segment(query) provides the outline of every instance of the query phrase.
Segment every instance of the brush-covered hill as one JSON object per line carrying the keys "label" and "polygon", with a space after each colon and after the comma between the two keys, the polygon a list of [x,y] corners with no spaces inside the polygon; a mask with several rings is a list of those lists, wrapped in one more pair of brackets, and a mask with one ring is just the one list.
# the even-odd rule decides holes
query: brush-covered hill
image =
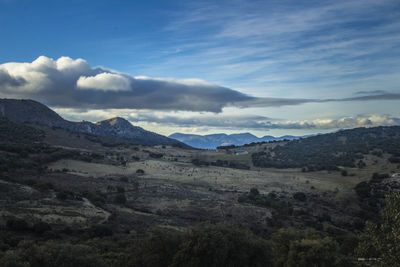
{"label": "brush-covered hill", "polygon": [[171,145],[186,146],[178,141],[159,134],[144,130],[143,128],[133,125],[125,119],[117,117],[95,123],[85,121],[79,122],[74,122],[63,119],[61,116],[46,106],[38,102],[31,100],[0,99],[0,116],[4,117],[12,121],[23,122],[52,127],[57,127],[74,131],[107,137],[118,138],[141,144],[150,145],[156,145],[160,144]]}
{"label": "brush-covered hill", "polygon": [[319,135],[303,139],[295,140],[271,147],[259,147],[263,150],[252,154],[252,160],[254,165],[260,167],[287,168],[303,168],[306,170],[336,170],[339,166],[350,167],[362,167],[366,164],[363,161],[365,155],[370,154],[380,157],[386,156],[391,163],[400,163],[400,126],[391,126],[389,127],[359,128],[348,130],[344,130],[334,133]]}

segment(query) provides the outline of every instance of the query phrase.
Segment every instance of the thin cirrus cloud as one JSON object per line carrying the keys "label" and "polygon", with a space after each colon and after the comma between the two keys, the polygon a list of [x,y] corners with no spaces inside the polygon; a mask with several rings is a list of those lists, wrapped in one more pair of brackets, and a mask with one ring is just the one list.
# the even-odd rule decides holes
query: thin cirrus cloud
{"label": "thin cirrus cloud", "polygon": [[232,106],[241,108],[256,107],[276,107],[290,105],[297,105],[305,103],[319,103],[337,101],[400,100],[400,94],[383,92],[379,94],[372,94],[348,98],[328,99],[282,98],[254,97],[226,87],[216,85],[197,79],[178,80],[174,79],[151,78],[140,76],[136,77],[97,67],[92,67],[83,59],[72,59],[68,57],[62,57],[56,60],[43,56],[30,63],[19,63],[13,62],[0,64],[0,96],[10,98],[28,98],[37,100],[53,107],[66,108],[113,109],[139,109],[160,110],[221,112],[224,107]]}
{"label": "thin cirrus cloud", "polygon": [[149,66],[147,70],[156,73],[186,73],[194,70],[204,78],[226,84],[233,84],[238,87],[251,89],[254,94],[263,94],[266,90],[275,96],[282,97],[289,92],[292,96],[309,98],[313,96],[320,97],[335,97],[332,92],[341,93],[360,91],[372,91],[383,88],[388,91],[398,91],[399,53],[400,36],[399,31],[400,19],[398,15],[399,1],[387,0],[377,1],[365,0],[301,2],[295,1],[244,1],[206,2],[188,3],[188,8],[174,17],[174,19],[165,29],[177,40],[183,40],[175,45],[186,52],[166,58],[156,65]]}

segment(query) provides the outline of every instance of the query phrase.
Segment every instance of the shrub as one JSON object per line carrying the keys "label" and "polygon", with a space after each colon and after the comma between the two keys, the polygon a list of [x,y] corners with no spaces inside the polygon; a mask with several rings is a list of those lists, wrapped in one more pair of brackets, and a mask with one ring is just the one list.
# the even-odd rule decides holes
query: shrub
{"label": "shrub", "polygon": [[260,195],[259,190],[256,188],[251,188],[249,192],[249,198],[252,198],[253,199],[259,195]]}
{"label": "shrub", "polygon": [[293,198],[296,200],[301,201],[303,202],[307,200],[306,194],[302,192],[297,192],[293,194]]}
{"label": "shrub", "polygon": [[51,227],[48,223],[40,221],[41,222],[38,222],[33,225],[33,229],[35,233],[41,234],[48,231],[51,231]]}
{"label": "shrub", "polygon": [[149,156],[153,158],[162,158],[163,156],[163,154],[159,153],[155,153],[151,152],[150,154],[149,152]]}
{"label": "shrub", "polygon": [[126,177],[121,177],[120,180],[122,182],[127,182],[125,183],[129,182],[129,179]]}
{"label": "shrub", "polygon": [[176,267],[185,266],[199,267],[204,266],[214,267],[225,266],[270,266],[272,265],[270,248],[268,242],[255,236],[249,231],[227,224],[218,224],[214,225],[208,224],[204,224],[192,229],[186,234],[178,252],[176,254],[173,260],[172,266]]}
{"label": "shrub", "polygon": [[21,219],[10,219],[6,221],[6,226],[9,230],[18,231],[25,231],[30,230],[30,228],[28,224],[25,220]]}
{"label": "shrub", "polygon": [[377,173],[373,173],[371,180],[371,183],[378,183],[382,181],[382,180],[390,177],[390,175],[386,173],[382,174]]}
{"label": "shrub", "polygon": [[141,159],[138,157],[133,155],[131,158],[133,160],[138,161]]}
{"label": "shrub", "polygon": [[119,266],[135,266],[152,267],[171,266],[171,264],[175,255],[179,249],[180,245],[182,242],[182,235],[181,233],[166,231],[156,230],[151,233],[150,236],[143,238],[139,240],[138,245],[130,249],[127,259]]}
{"label": "shrub", "polygon": [[400,246],[399,242],[400,232],[400,193],[390,195],[387,199],[387,204],[382,213],[380,222],[377,224],[371,222],[367,222],[363,234],[360,235],[360,241],[356,251],[358,256],[372,258],[370,257],[380,258],[379,266],[398,266],[400,259]]}
{"label": "shrub", "polygon": [[64,201],[68,198],[68,194],[66,192],[62,191],[61,192],[57,192],[56,197],[58,200]]}
{"label": "shrub", "polygon": [[273,234],[271,238],[272,242],[272,249],[275,260],[275,265],[278,266],[326,266],[341,266],[345,265],[345,259],[341,256],[338,243],[329,237],[322,238],[315,230],[302,231],[291,229],[285,230],[283,229],[278,232]]}
{"label": "shrub", "polygon": [[118,193],[115,197],[114,199],[115,203],[120,204],[125,204],[127,201],[125,194],[121,193]]}
{"label": "shrub", "polygon": [[355,188],[354,188],[358,196],[363,199],[364,198],[366,198],[370,196],[371,187],[370,186],[367,182],[363,181],[363,182],[358,183]]}
{"label": "shrub", "polygon": [[94,237],[100,237],[111,236],[113,233],[112,229],[109,227],[105,225],[95,225],[91,227],[90,227],[88,231],[89,232],[89,236],[93,238]]}

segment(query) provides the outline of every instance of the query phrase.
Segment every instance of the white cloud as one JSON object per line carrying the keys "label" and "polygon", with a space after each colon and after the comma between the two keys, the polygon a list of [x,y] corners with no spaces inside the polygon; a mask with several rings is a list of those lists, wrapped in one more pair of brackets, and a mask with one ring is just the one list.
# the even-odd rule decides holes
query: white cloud
{"label": "white cloud", "polygon": [[67,57],[63,56],[65,57],[60,57],[56,62],[57,69],[60,71],[67,71],[69,70],[75,72],[81,73],[90,70],[90,65],[83,59],[79,58],[75,60],[70,58],[71,57]]}
{"label": "white cloud", "polygon": [[129,79],[119,74],[107,73],[101,73],[91,77],[80,76],[77,82],[77,87],[81,89],[89,89],[109,91],[127,91],[131,90],[130,81]]}
{"label": "white cloud", "polygon": [[349,116],[338,118],[322,118],[311,120],[299,120],[295,121],[287,120],[280,120],[258,115],[235,115],[224,113],[219,114],[190,112],[164,112],[126,109],[122,110],[111,109],[107,110],[87,110],[65,109],[55,109],[68,119],[77,121],[82,119],[94,122],[117,116],[121,116],[129,120],[134,124],[141,124],[145,123],[149,125],[168,127],[172,129],[181,129],[186,132],[192,129],[190,132],[195,132],[195,129],[212,129],[220,131],[227,131],[231,130],[240,131],[267,131],[276,129],[293,130],[328,130],[347,129],[361,127],[392,126],[400,125],[400,118],[395,117],[385,114],[360,114],[353,116]]}
{"label": "white cloud", "polygon": [[19,63],[15,62],[0,64],[0,97],[17,98],[30,98],[44,103],[54,107],[93,108],[115,108],[119,109],[128,108],[164,110],[187,110],[220,112],[222,108],[233,103],[250,100],[255,98],[231,89],[213,84],[197,79],[150,78],[142,76],[136,77],[97,67],[93,68],[83,59],[72,59],[68,57],[62,57],[56,60],[44,56],[40,56],[32,62]]}
{"label": "white cloud", "polygon": [[360,114],[355,116],[351,116],[339,118],[324,118],[312,120],[294,121],[283,121],[269,118],[264,116],[254,115],[234,115],[220,114],[216,115],[210,114],[191,115],[191,116],[179,114],[170,114],[166,115],[157,113],[145,113],[136,112],[129,114],[129,119],[134,122],[143,122],[182,127],[206,127],[224,129],[247,130],[259,130],[282,129],[287,129],[328,130],[363,127],[388,126],[400,125],[400,118],[396,118],[386,114]]}

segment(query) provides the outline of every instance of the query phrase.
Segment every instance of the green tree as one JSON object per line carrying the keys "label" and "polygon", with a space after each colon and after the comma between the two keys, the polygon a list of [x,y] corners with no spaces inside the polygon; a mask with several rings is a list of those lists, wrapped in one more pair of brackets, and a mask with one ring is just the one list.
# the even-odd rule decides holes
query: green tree
{"label": "green tree", "polygon": [[340,253],[338,243],[332,239],[328,237],[323,238],[314,230],[301,231],[293,229],[281,229],[280,231],[272,235],[271,239],[272,241],[272,249],[274,257],[275,266],[281,266],[288,267],[295,266],[299,267],[322,266],[346,266],[345,260]]}
{"label": "green tree", "polygon": [[219,223],[215,225],[209,224],[204,224],[198,227],[191,229],[186,235],[180,247],[180,249],[175,256],[172,266],[177,267],[183,266],[188,267],[199,267],[206,266],[210,267],[231,266],[233,267],[238,266],[242,267],[249,266],[255,267],[260,266],[272,266],[272,260],[269,243],[265,240],[259,238],[253,235],[250,231],[238,228],[232,225]]}
{"label": "green tree", "polygon": [[400,192],[389,196],[387,196],[387,204],[383,211],[381,218],[381,222],[377,224],[371,222],[367,222],[364,232],[360,237],[360,241],[356,251],[359,257],[372,258],[379,258],[378,265],[383,266],[399,266],[400,260]]}
{"label": "green tree", "polygon": [[182,234],[174,231],[158,230],[154,230],[150,236],[141,239],[137,241],[133,247],[129,249],[128,253],[128,257],[124,261],[120,263],[120,266],[131,266],[154,267],[160,267],[169,266],[172,261],[174,256],[179,249],[179,247],[182,241]]}
{"label": "green tree", "polygon": [[68,243],[58,243],[51,241],[45,243],[41,245],[38,245],[31,241],[22,241],[15,250],[9,251],[6,253],[6,257],[0,258],[0,266],[18,266],[41,267],[52,267],[56,266],[61,267],[74,267],[78,266],[85,267],[101,267],[106,266],[102,260],[100,255],[97,250],[85,245],[77,244],[76,245]]}

